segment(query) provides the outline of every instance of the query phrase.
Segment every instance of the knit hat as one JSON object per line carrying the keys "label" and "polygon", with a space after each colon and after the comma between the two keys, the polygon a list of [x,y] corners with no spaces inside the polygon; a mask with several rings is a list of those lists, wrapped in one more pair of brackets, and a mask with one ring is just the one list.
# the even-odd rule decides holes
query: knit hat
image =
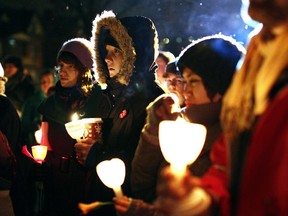
{"label": "knit hat", "polygon": [[169,75],[166,73],[172,73],[180,77],[182,77],[182,75],[179,71],[176,64],[176,61],[172,61],[174,62],[170,62],[166,65],[165,74],[164,72],[163,77],[167,77]]}
{"label": "knit hat", "polygon": [[62,46],[59,52],[58,51],[57,60],[59,57],[61,52],[67,52],[71,53],[76,57],[77,57],[82,64],[86,67],[92,70],[93,66],[92,51],[93,47],[91,43],[91,42],[86,39],[82,38],[75,38],[65,42]]}
{"label": "knit hat", "polygon": [[243,46],[230,37],[222,35],[214,35],[212,36],[207,36],[193,42],[189,45],[180,53],[179,58],[177,65],[181,74],[183,74],[184,67],[188,67],[195,73],[201,77],[204,84],[207,90],[213,93],[219,93],[223,95],[229,86],[235,71],[236,71],[237,64],[242,56],[246,52]]}

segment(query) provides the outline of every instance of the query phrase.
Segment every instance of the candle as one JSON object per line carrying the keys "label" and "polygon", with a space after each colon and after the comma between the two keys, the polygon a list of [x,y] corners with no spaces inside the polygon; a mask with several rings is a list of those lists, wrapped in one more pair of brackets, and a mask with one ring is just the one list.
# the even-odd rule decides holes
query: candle
{"label": "candle", "polygon": [[79,117],[77,113],[74,113],[71,118],[73,120],[65,124],[65,127],[67,132],[71,137],[72,138],[77,140],[77,142],[80,142],[82,137],[83,137],[84,131],[84,125],[81,119],[79,119]]}
{"label": "candle", "polygon": [[76,121],[80,118],[79,117],[77,113],[74,113],[71,118],[72,122],[75,121]]}
{"label": "candle", "polygon": [[96,166],[96,171],[99,177],[103,183],[114,191],[116,197],[122,197],[123,195],[122,188],[121,190],[121,185],[123,184],[125,177],[125,165],[123,161],[118,158],[114,158],[112,159],[103,161]]}
{"label": "candle", "polygon": [[32,148],[32,152],[33,158],[34,158],[36,162],[41,163],[45,160],[47,153],[47,146],[40,145],[36,145],[31,147]]}
{"label": "candle", "polygon": [[183,176],[186,170],[188,164],[192,164],[196,160],[200,153],[203,147],[205,141],[206,135],[206,128],[202,125],[188,122],[180,117],[175,121],[167,120],[160,122],[159,127],[159,137],[160,147],[165,160],[171,164],[171,168],[174,174],[179,177]]}
{"label": "candle", "polygon": [[34,135],[37,143],[40,144],[41,142],[42,134],[42,130],[40,129],[36,131],[35,131]]}

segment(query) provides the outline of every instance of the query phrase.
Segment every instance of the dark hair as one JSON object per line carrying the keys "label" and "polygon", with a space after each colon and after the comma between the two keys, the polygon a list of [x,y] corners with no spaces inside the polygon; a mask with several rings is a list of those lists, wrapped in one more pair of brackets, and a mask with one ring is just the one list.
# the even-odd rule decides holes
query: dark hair
{"label": "dark hair", "polygon": [[175,59],[174,53],[173,55],[171,52],[167,51],[159,51],[159,53],[158,57],[162,58],[166,63],[167,64],[170,62],[174,61]]}
{"label": "dark hair", "polygon": [[198,75],[202,78],[205,87],[210,97],[219,92],[223,96],[227,89],[230,84],[238,63],[241,58],[245,53],[245,49],[241,44],[236,42],[233,38],[227,36],[221,35],[214,35],[210,36],[207,36],[193,42],[189,45],[180,53],[178,62],[177,63],[180,72],[183,73],[184,68],[187,67],[189,68]]}
{"label": "dark hair", "polygon": [[72,53],[63,51],[58,55],[57,60],[58,62],[62,61],[65,63],[69,64],[73,64],[76,69],[79,70],[78,82],[81,86],[82,89],[85,94],[88,94],[92,89],[95,82],[96,82],[94,76],[93,77],[94,72],[90,69],[84,66],[77,57],[73,54]]}
{"label": "dark hair", "polygon": [[8,56],[4,58],[3,63],[3,67],[6,64],[12,64],[19,69],[17,70],[19,71],[23,71],[23,67],[22,60],[20,57],[16,56]]}
{"label": "dark hair", "polygon": [[63,61],[65,63],[69,64],[73,64],[76,69],[80,71],[80,74],[86,73],[84,72],[87,71],[88,68],[83,65],[77,57],[73,54],[72,53],[63,51],[63,52],[60,53],[57,59],[58,62]]}
{"label": "dark hair", "polygon": [[52,75],[53,77],[53,81],[55,85],[56,81],[55,70],[51,68],[45,68],[41,71],[40,75],[39,79],[40,79],[44,76]]}

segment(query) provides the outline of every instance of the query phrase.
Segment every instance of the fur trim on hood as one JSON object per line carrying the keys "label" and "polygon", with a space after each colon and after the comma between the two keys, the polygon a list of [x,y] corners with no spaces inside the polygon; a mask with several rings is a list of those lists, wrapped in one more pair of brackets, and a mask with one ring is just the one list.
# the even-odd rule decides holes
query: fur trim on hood
{"label": "fur trim on hood", "polygon": [[125,85],[129,84],[132,75],[136,73],[147,73],[151,67],[152,67],[158,53],[158,34],[152,21],[145,17],[127,17],[118,19],[112,11],[104,11],[101,15],[97,15],[93,23],[92,36],[91,40],[94,44],[94,49],[95,69],[98,73],[98,80],[100,84],[105,85],[108,78],[110,78],[108,69],[105,60],[105,40],[108,36],[113,38],[123,53],[123,62],[119,73],[115,77],[118,82]]}

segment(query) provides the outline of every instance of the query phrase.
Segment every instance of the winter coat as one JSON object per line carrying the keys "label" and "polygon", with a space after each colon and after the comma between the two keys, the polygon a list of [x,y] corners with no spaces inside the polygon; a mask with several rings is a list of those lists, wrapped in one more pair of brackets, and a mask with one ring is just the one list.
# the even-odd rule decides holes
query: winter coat
{"label": "winter coat", "polygon": [[[92,168],[87,181],[87,202],[100,201],[111,201],[114,196],[113,190],[105,186],[98,177],[95,171],[95,165],[102,161],[117,157],[123,160],[126,166],[126,177],[122,187],[125,195],[130,196],[130,176],[131,164],[141,131],[145,122],[146,114],[146,106],[163,92],[154,81],[154,71],[153,67],[156,54],[154,47],[158,46],[157,35],[154,25],[149,19],[142,17],[129,17],[117,19],[114,14],[105,14],[96,17],[93,30],[96,56],[97,68],[100,84],[106,84],[107,86],[103,93],[110,102],[112,106],[109,112],[109,116],[104,120],[103,133],[103,145],[95,144],[90,151],[85,165]],[[105,60],[104,41],[107,30],[118,44],[123,53],[123,61],[121,70],[115,77],[110,78]],[[103,208],[94,212],[98,215],[115,215],[114,206],[109,209]]]}
{"label": "winter coat", "polygon": [[[159,174],[161,169],[167,164],[161,152],[160,146],[154,143],[144,134],[142,134],[132,165],[132,177],[131,175],[132,194],[134,198],[142,199],[147,202],[152,203],[156,198],[156,188]],[[211,164],[210,157],[210,151],[214,142],[221,133],[221,128],[219,122],[219,118],[221,107],[221,102],[216,103],[194,105],[185,109],[184,114],[187,119],[192,122],[202,124],[207,128],[207,133],[206,140],[200,155],[194,163],[189,167],[194,176],[202,176],[209,168]]]}
{"label": "winter coat", "polygon": [[[44,181],[45,196],[44,207],[44,212],[48,215],[52,214],[63,215],[79,215],[78,202],[83,201],[85,188],[86,170],[83,166],[78,163],[75,157],[74,146],[76,140],[72,139],[67,132],[65,127],[65,123],[70,122],[72,115],[76,112],[84,118],[87,117],[91,117],[91,113],[97,111],[97,107],[94,102],[99,101],[98,97],[101,97],[101,90],[99,86],[96,86],[89,97],[85,96],[79,89],[78,87],[66,88],[61,87],[60,82],[58,82],[55,89],[55,93],[51,95],[41,103],[38,109],[39,113],[43,116],[43,122],[48,122],[48,138],[52,151],[48,151],[46,158],[46,169],[42,170],[43,173],[37,173],[40,175],[45,176]],[[36,181],[39,176],[33,176],[32,180]],[[100,110],[98,113],[99,117],[106,117],[101,115]],[[32,165],[32,170],[36,167]],[[103,106],[105,103],[103,100]]]}
{"label": "winter coat", "polygon": [[[0,186],[0,190],[9,189],[11,185],[11,181],[15,174],[16,165],[15,156],[17,151],[20,147],[20,132],[21,128],[20,121],[19,117],[12,103],[6,96],[0,95],[0,131],[3,136],[1,140],[1,159]],[[6,165],[8,167],[2,167]]]}
{"label": "winter coat", "polygon": [[38,112],[37,109],[40,104],[45,98],[45,96],[43,92],[39,90],[39,91],[36,92],[26,100],[22,107],[21,123],[22,125],[22,141],[23,145],[27,145],[29,146],[37,144],[34,134],[36,130],[38,130],[41,125],[41,116]]}
{"label": "winter coat", "polygon": [[15,177],[15,174],[17,163],[15,156],[20,147],[20,138],[21,130],[20,119],[15,108],[10,100],[5,96],[0,94],[0,152],[0,191],[1,195],[0,214],[13,214],[13,208],[10,196],[11,183]]}
{"label": "winter coat", "polygon": [[286,67],[278,79],[270,89],[269,98],[270,102],[267,108],[262,115],[258,116],[251,129],[241,133],[239,138],[228,144],[223,137],[214,144],[211,153],[212,166],[202,179],[202,184],[205,189],[215,196],[219,205],[218,213],[224,216],[229,215],[287,215],[288,211],[287,206],[288,195],[287,166],[287,111],[288,105],[287,101],[288,93],[287,85],[288,81],[288,71]]}
{"label": "winter coat", "polygon": [[23,74],[23,72],[19,70],[16,74],[9,78],[6,84],[5,85],[6,88],[5,93],[10,100],[11,100],[18,112],[21,112],[22,107],[26,99],[28,98],[34,93],[35,89],[31,76]]}
{"label": "winter coat", "polygon": [[20,119],[11,101],[12,100],[6,97],[7,96],[0,95],[0,111],[1,109],[0,116],[0,129],[5,135],[14,154],[20,149],[20,135],[19,137],[21,130]]}

